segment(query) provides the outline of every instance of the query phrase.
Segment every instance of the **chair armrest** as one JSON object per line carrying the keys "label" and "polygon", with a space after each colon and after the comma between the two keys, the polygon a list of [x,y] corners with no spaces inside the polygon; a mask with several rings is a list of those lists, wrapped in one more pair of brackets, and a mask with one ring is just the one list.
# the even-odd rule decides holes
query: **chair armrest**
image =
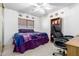
{"label": "chair armrest", "polygon": [[69,40],[73,38],[74,38],[74,36],[67,35],[63,36],[63,37]]}
{"label": "chair armrest", "polygon": [[69,41],[67,38],[61,37],[59,38],[54,38],[54,41],[64,42],[62,43]]}
{"label": "chair armrest", "polygon": [[68,39],[64,37],[61,37],[59,38],[65,41],[70,41]]}
{"label": "chair armrest", "polygon": [[65,37],[69,37],[74,38],[74,36],[68,35],[63,36]]}

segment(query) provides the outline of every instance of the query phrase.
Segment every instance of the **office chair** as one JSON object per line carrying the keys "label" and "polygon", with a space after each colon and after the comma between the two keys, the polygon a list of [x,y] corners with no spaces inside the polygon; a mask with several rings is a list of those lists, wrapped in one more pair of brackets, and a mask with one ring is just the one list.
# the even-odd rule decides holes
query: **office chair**
{"label": "office chair", "polygon": [[[57,52],[53,53],[53,55],[59,54],[65,56],[66,55],[65,52],[66,48],[67,50],[65,43],[65,42],[70,41],[68,40],[74,37],[70,35],[65,35],[65,37],[61,31],[61,29],[60,25],[54,24],[56,25],[52,25],[51,28],[51,35],[54,40],[54,45],[59,48],[60,48],[59,51],[59,53],[55,53]],[[63,50],[64,51],[61,50],[62,48]]]}

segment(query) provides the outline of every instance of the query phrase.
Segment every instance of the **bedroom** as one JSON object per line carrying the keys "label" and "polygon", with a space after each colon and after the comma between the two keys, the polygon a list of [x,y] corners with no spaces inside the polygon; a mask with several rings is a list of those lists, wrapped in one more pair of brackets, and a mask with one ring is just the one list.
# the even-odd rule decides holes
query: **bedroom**
{"label": "bedroom", "polygon": [[[51,41],[51,37],[50,39],[51,35],[50,36],[51,32],[51,19],[60,18],[62,18],[62,31],[64,35],[69,35],[76,36],[78,34],[79,30],[79,26],[76,25],[79,25],[78,21],[79,23],[78,17],[79,19],[78,13],[79,13],[78,9],[79,11],[79,4],[75,3],[32,3],[34,4],[30,3],[32,4],[28,3],[3,3],[3,11],[4,17],[3,15],[4,20],[3,24],[5,25],[2,25],[4,29],[3,32],[4,30],[3,35],[4,39],[2,43],[4,47],[3,47],[4,49],[2,55],[5,56],[18,56],[16,55],[21,56],[19,55],[26,56],[24,55],[28,56],[26,55],[33,56],[54,56],[52,55],[53,53],[58,48],[56,47],[55,47],[53,43]],[[31,31],[32,32],[33,32],[35,33],[31,36],[35,35],[34,37],[40,38],[40,35],[42,37],[41,38],[45,38],[44,42],[43,40],[44,39],[39,39],[42,41],[38,41],[38,42],[34,41],[34,42],[32,41],[33,45],[34,44],[34,48],[32,44],[31,43],[30,48],[29,47],[27,48],[30,49],[31,50],[28,50],[25,48],[25,50],[24,51],[19,51],[19,52],[23,52],[21,53],[17,53],[18,51],[17,51],[18,49],[16,46],[15,42],[16,41],[12,39],[15,38],[14,35],[17,36],[14,34],[19,32],[18,31],[23,33]],[[32,29],[30,30],[23,30],[25,29]],[[16,50],[16,52],[13,52],[13,50]],[[28,34],[22,34],[24,35],[28,35]],[[37,42],[37,46],[35,46],[35,45]],[[11,44],[14,43],[15,45]],[[30,35],[32,34],[29,34],[29,36]],[[41,34],[39,35],[37,34]],[[33,39],[29,39],[31,40]],[[19,30],[20,29],[22,30]],[[46,40],[48,41],[45,41]],[[21,42],[22,44],[22,41]],[[29,43],[28,44],[29,46]],[[25,51],[26,50],[27,50],[27,51]],[[39,42],[39,44],[38,43]]]}

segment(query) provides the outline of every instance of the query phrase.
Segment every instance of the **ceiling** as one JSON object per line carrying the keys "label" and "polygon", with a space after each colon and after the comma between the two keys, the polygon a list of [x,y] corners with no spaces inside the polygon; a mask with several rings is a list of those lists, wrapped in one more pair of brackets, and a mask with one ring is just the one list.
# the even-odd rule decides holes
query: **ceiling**
{"label": "ceiling", "polygon": [[31,14],[35,16],[39,16],[38,17],[46,15],[49,13],[56,11],[62,8],[70,6],[74,4],[75,3],[4,3],[4,7],[7,8],[15,10],[19,12]]}

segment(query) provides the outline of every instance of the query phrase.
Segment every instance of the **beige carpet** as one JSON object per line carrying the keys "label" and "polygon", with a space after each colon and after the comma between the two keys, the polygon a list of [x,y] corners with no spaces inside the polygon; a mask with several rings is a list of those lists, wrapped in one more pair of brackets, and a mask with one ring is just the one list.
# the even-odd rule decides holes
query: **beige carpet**
{"label": "beige carpet", "polygon": [[1,57],[1,53],[0,51],[0,55]]}
{"label": "beige carpet", "polygon": [[2,43],[0,41],[0,55],[1,57],[2,49]]}
{"label": "beige carpet", "polygon": [[22,54],[20,53],[13,53],[13,45],[6,46],[4,49],[4,52],[1,54],[4,56],[52,56],[52,53],[56,51],[57,48],[52,44],[54,43],[49,42],[43,45],[41,45],[38,47],[27,51]]}

